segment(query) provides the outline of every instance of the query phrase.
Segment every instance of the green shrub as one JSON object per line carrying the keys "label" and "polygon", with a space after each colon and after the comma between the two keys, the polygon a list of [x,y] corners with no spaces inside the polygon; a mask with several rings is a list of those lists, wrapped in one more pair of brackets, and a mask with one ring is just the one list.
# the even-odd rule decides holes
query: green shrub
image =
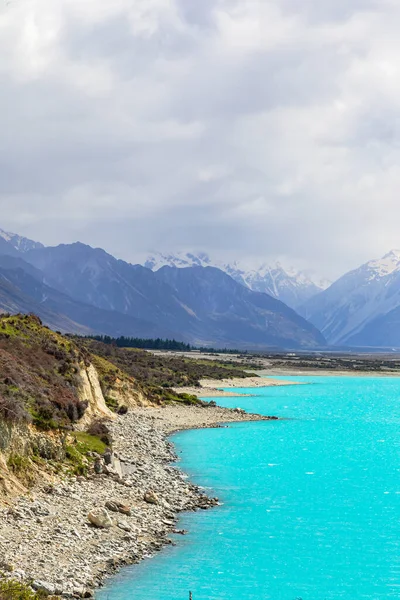
{"label": "green shrub", "polygon": [[87,462],[84,458],[83,454],[78,449],[77,445],[66,445],[66,456],[67,460],[71,463],[71,473],[75,475],[86,475],[88,470]]}
{"label": "green shrub", "polygon": [[18,581],[14,580],[0,580],[0,600],[41,600],[46,596],[42,593],[37,593],[33,591],[30,587]]}
{"label": "green shrub", "polygon": [[105,396],[105,402],[108,408],[113,412],[117,413],[118,411],[119,405],[117,401],[113,398],[109,396]]}
{"label": "green shrub", "polygon": [[8,457],[7,464],[8,468],[14,473],[18,475],[25,473],[30,467],[30,462],[28,458],[24,456],[17,454],[12,454]]}

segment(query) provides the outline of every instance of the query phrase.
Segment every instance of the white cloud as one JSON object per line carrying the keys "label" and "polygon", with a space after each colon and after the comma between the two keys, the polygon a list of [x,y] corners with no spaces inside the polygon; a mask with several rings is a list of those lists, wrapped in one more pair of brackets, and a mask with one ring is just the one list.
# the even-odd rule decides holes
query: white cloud
{"label": "white cloud", "polygon": [[213,0],[112,0],[16,0],[0,8],[0,126],[3,141],[0,151],[0,206],[3,226],[52,243],[81,239],[129,259],[147,249],[204,248],[227,256],[271,258],[285,256],[289,261],[308,265],[331,277],[399,244],[397,223],[400,215],[397,198],[400,181],[400,111],[399,42],[400,6],[392,0],[303,0]]}

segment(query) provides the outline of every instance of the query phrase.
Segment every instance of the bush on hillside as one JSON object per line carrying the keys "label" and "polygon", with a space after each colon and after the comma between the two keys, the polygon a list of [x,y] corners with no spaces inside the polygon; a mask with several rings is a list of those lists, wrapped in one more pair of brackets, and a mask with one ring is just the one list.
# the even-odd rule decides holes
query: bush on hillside
{"label": "bush on hillside", "polygon": [[[196,360],[182,356],[165,356],[155,355],[150,352],[125,348],[120,348],[89,339],[76,339],[77,343],[88,349],[92,353],[105,359],[132,377],[147,390],[157,388],[163,388],[167,390],[173,387],[199,387],[201,379],[211,378],[220,380],[226,378],[245,378],[251,375],[238,366],[235,366],[228,362],[220,361]],[[106,374],[107,382],[112,380],[114,373],[110,371]]]}
{"label": "bush on hillside", "polygon": [[46,594],[34,592],[31,588],[24,584],[18,581],[14,580],[0,580],[0,600],[43,600]]}
{"label": "bush on hillside", "polygon": [[81,383],[79,375],[80,363],[86,362],[87,351],[82,351],[70,340],[42,326],[40,319],[31,315],[19,315],[8,317],[2,315],[0,319],[0,372],[2,376],[0,380],[0,417],[10,422],[19,422],[32,420],[33,424],[42,429],[68,428],[82,417],[88,405],[80,401],[79,390]]}
{"label": "bush on hillside", "polygon": [[0,395],[0,418],[9,423],[28,423],[32,421],[32,418],[25,408],[21,400],[17,398],[9,397],[4,397]]}

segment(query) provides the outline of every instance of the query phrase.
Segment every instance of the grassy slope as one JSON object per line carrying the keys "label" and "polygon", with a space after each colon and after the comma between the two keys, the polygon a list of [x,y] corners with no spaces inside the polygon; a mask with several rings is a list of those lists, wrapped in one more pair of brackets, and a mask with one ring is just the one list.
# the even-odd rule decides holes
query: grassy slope
{"label": "grassy slope", "polygon": [[86,406],[79,398],[80,383],[79,372],[82,366],[93,363],[98,371],[104,392],[121,382],[137,389],[150,400],[159,403],[177,401],[191,403],[197,401],[195,397],[174,393],[171,388],[186,386],[199,386],[199,380],[206,378],[220,379],[232,377],[246,378],[248,372],[227,362],[188,359],[183,356],[160,356],[141,350],[117,348],[92,340],[64,336],[45,327],[37,317],[30,315],[2,315],[0,319],[0,419],[16,422],[32,422],[38,429],[70,429],[84,414]]}

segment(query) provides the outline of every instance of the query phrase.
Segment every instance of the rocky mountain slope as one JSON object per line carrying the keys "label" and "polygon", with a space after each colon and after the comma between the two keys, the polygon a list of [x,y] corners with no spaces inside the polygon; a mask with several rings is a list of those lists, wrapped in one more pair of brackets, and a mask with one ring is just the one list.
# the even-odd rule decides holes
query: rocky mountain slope
{"label": "rocky mountain slope", "polygon": [[270,346],[285,347],[311,347],[325,344],[323,336],[306,321],[286,305],[266,294],[254,292],[238,283],[218,269],[211,267],[195,267],[184,269],[164,267],[156,273],[157,278],[169,285],[194,317],[193,326],[194,335],[204,337],[204,331],[210,337],[205,340],[208,345],[212,345],[212,340],[216,338],[221,343],[227,343],[231,340],[240,340],[243,345],[261,347],[267,342]]}
{"label": "rocky mountain slope", "polygon": [[389,346],[400,347],[400,323],[398,319],[400,312],[400,251],[393,250],[380,259],[373,260],[346,274],[325,291],[305,303],[301,310],[302,314],[323,332],[328,341],[332,344],[359,346]]}
{"label": "rocky mountain slope", "polygon": [[[101,309],[74,299],[69,295],[58,290],[44,283],[44,274],[30,265],[18,259],[0,256],[0,305],[2,309],[11,312],[33,312],[39,316],[50,326],[63,332],[71,332],[86,335],[96,332],[104,332],[110,335],[128,335],[141,335],[152,338],[161,336],[166,337],[173,337],[175,333],[166,327],[159,326],[141,319],[114,311]],[[9,264],[3,266],[5,257],[7,263],[17,260],[17,264]]]}
{"label": "rocky mountain slope", "polygon": [[[179,280],[168,278],[163,270],[155,273],[139,265],[132,265],[116,259],[102,250],[79,244],[31,250],[24,256],[28,262],[43,273],[45,283],[79,302],[104,310],[153,323],[160,331],[171,330],[176,338],[198,345],[248,347],[265,347],[269,345],[284,345],[288,347],[315,346],[323,344],[323,339],[313,327],[282,303],[264,294],[258,294],[242,286],[218,269],[194,267],[185,270],[185,277]],[[190,286],[197,286],[196,295],[190,293]]]}
{"label": "rocky mountain slope", "polygon": [[[71,341],[43,326],[39,318],[31,315],[2,315],[0,319],[0,370],[2,375],[0,383],[0,497],[33,482],[38,475],[50,478],[52,473],[62,465],[66,471],[77,466],[68,456],[61,432],[71,431],[80,423],[88,423],[88,419],[103,417],[112,418],[113,414],[106,405],[97,373],[93,369],[89,353]],[[80,464],[84,465],[84,458],[75,455]]]}
{"label": "rocky mountain slope", "polygon": [[144,262],[144,266],[155,271],[165,266],[181,268],[194,266],[215,267],[225,272],[236,281],[254,291],[268,294],[295,309],[309,299],[328,287],[331,282],[315,279],[305,272],[299,272],[293,269],[286,269],[279,263],[272,265],[263,263],[255,267],[251,267],[239,261],[234,261],[230,263],[213,259],[207,253],[189,253],[179,252],[172,255],[155,254],[151,256]]}
{"label": "rocky mountain slope", "polygon": [[11,246],[20,253],[24,253],[32,249],[41,248],[45,246],[39,242],[34,241],[14,233],[7,232],[1,229],[0,230],[0,238]]}

